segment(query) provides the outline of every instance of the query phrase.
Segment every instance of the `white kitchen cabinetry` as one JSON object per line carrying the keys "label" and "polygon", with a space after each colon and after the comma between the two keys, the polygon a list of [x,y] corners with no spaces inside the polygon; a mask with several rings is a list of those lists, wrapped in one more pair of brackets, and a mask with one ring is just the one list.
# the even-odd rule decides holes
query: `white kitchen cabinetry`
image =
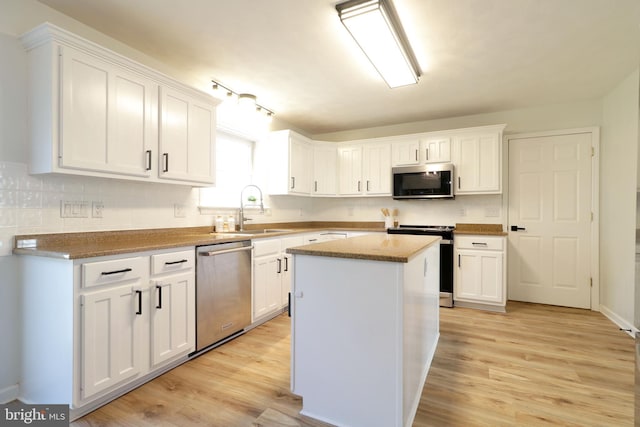
{"label": "white kitchen cabinetry", "polygon": [[152,304],[151,333],[151,362],[153,366],[159,365],[177,356],[191,352],[195,347],[195,263],[193,249],[185,251],[151,255]]}
{"label": "white kitchen cabinetry", "polygon": [[403,141],[397,141],[392,143],[392,166],[403,166],[416,165],[420,164],[420,142],[417,138]]}
{"label": "white kitchen cabinetry", "polygon": [[263,147],[261,151],[266,158],[269,177],[269,194],[282,195],[286,194],[297,195],[311,195],[312,159],[312,147],[309,139],[290,130],[271,132],[267,143],[268,147]]}
{"label": "white kitchen cabinetry", "polygon": [[253,259],[254,268],[253,291],[253,322],[259,321],[278,312],[288,304],[288,294],[290,289],[291,271],[292,265],[290,255],[286,254],[286,249],[304,244],[303,236],[299,235],[284,238],[266,239],[257,239],[253,241],[254,248]]}
{"label": "white kitchen cabinetry", "polygon": [[[30,174],[54,173],[200,185],[213,183],[213,140],[215,128],[215,99],[111,51],[50,24],[45,23],[22,36],[21,40],[28,52],[29,68]],[[188,127],[190,133],[187,140],[178,140],[184,118],[172,110],[172,134],[166,127],[160,131],[160,122],[167,124],[167,115],[163,113],[159,122],[159,92],[162,88],[163,96],[170,93],[195,105],[194,99],[201,99],[200,105],[206,108],[190,112]],[[159,152],[159,134],[166,147],[172,140],[171,162],[171,166],[182,167],[185,158],[189,163],[185,173],[164,174],[158,166],[166,166],[166,160]]]}
{"label": "white kitchen cabinetry", "polygon": [[453,137],[453,149],[452,160],[456,168],[455,173],[456,178],[454,191],[456,195],[471,194],[498,194],[502,192],[502,132],[504,125],[478,128]]}
{"label": "white kitchen cabinetry", "polygon": [[215,175],[215,163],[214,159],[216,123],[215,116],[215,106],[205,101],[175,89],[166,87],[161,87],[159,152],[160,156],[160,178],[185,181],[193,181],[205,184],[213,184]]}
{"label": "white kitchen cabinetry", "polygon": [[371,142],[348,146],[338,147],[339,190],[340,195],[391,196],[391,147],[389,143],[376,143]]}
{"label": "white kitchen cabinetry", "polygon": [[335,144],[331,143],[320,143],[313,146],[313,178],[311,194],[314,196],[335,196],[337,193],[337,149]]}
{"label": "white kitchen cabinetry", "polygon": [[454,255],[454,304],[460,306],[468,306],[503,311],[506,303],[506,239],[502,236],[468,235],[460,236],[456,235],[454,241],[455,250]]}
{"label": "white kitchen cabinetry", "polygon": [[[76,418],[123,394],[184,361],[195,348],[195,276],[194,247],[73,260],[33,256],[18,256],[24,300],[22,306],[24,331],[23,350],[25,355],[22,368],[21,399],[37,404],[58,403],[71,405],[71,418]],[[157,286],[162,286],[162,305],[159,299],[160,295]],[[46,348],[46,358],[41,352]]]}
{"label": "white kitchen cabinetry", "polygon": [[446,136],[441,136],[439,137],[428,137],[420,141],[420,148],[421,158],[424,163],[434,163],[451,162],[451,139]]}
{"label": "white kitchen cabinetry", "polygon": [[451,138],[447,136],[432,136],[416,135],[413,137],[405,140],[392,142],[392,166],[404,166],[417,165],[427,163],[451,162]]}

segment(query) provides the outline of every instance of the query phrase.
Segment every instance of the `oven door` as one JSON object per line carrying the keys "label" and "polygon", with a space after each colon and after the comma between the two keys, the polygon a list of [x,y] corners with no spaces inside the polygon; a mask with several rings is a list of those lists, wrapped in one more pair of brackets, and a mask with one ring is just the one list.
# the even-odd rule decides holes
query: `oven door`
{"label": "oven door", "polygon": [[453,165],[449,164],[436,164],[411,167],[397,167],[392,169],[393,187],[393,199],[417,199],[440,198],[453,198]]}

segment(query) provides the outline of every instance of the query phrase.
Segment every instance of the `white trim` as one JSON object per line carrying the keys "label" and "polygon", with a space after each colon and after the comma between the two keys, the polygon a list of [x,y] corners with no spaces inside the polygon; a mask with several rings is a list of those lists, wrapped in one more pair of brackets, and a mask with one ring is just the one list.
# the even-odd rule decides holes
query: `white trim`
{"label": "white trim", "polygon": [[19,396],[19,385],[15,384],[4,388],[5,389],[0,389],[0,404],[5,404],[17,399]]}
{"label": "white trim", "polygon": [[599,127],[587,127],[583,128],[577,128],[505,135],[503,138],[503,162],[504,167],[503,184],[503,202],[502,206],[504,214],[504,219],[503,228],[508,234],[509,214],[509,187],[508,183],[509,175],[509,141],[519,139],[565,135],[583,133],[591,134],[592,138],[591,145],[593,149],[592,166],[592,204],[591,208],[593,215],[593,219],[591,223],[591,235],[590,262],[592,283],[591,294],[591,310],[596,311],[601,311],[600,300],[600,280],[599,249],[600,245],[599,232],[599,203],[600,149],[600,131]]}
{"label": "white trim", "polygon": [[634,338],[636,333],[640,331],[640,330],[635,327],[620,316],[611,310],[607,307],[602,304],[599,308],[601,313],[620,328],[622,330],[633,338]]}

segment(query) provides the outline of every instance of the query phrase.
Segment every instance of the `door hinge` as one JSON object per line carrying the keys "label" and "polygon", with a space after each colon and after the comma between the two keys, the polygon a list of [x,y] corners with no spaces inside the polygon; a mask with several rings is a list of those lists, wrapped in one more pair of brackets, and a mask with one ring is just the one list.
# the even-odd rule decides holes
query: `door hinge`
{"label": "door hinge", "polygon": [[590,219],[592,223],[594,219],[594,215],[592,211],[590,214]]}
{"label": "door hinge", "polygon": [[593,287],[593,280],[594,279],[590,278],[590,287]]}
{"label": "door hinge", "polygon": [[591,156],[594,157],[595,155],[595,148],[593,147],[591,147]]}

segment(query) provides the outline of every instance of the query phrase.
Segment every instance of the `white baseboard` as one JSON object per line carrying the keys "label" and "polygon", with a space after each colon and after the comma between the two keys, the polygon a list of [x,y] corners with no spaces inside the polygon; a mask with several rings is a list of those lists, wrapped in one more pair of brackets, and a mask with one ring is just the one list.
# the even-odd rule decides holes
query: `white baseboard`
{"label": "white baseboard", "polygon": [[604,305],[600,305],[599,308],[601,313],[633,338],[635,338],[635,335],[638,329],[614,312]]}
{"label": "white baseboard", "polygon": [[0,390],[0,403],[5,404],[12,401],[17,399],[19,395],[19,385],[15,384]]}

